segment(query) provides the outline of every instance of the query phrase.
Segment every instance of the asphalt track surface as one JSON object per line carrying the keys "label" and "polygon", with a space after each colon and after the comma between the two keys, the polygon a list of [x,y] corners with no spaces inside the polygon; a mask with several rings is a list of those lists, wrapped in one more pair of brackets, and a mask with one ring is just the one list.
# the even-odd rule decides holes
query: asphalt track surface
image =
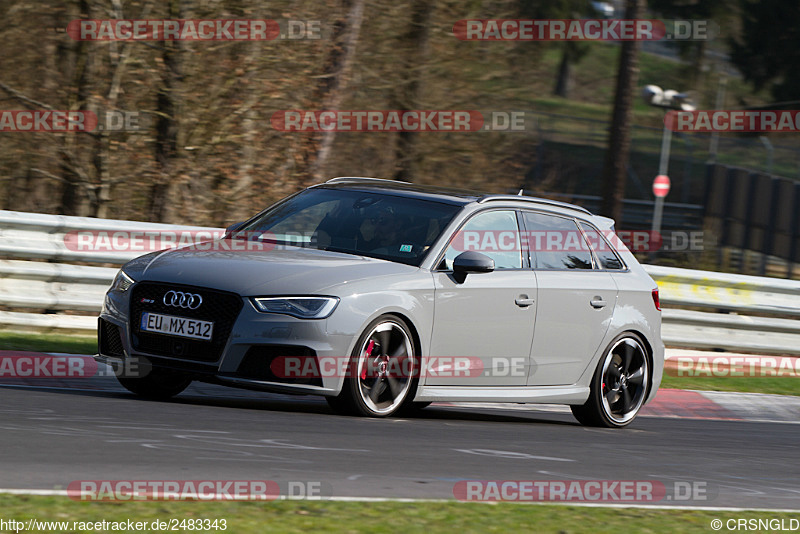
{"label": "asphalt track surface", "polygon": [[[143,401],[123,391],[112,377],[97,377],[55,386],[0,386],[0,488],[59,490],[78,480],[272,480],[284,491],[289,482],[320,482],[322,496],[454,499],[453,485],[460,480],[646,480],[663,482],[669,496],[654,504],[690,506],[800,509],[800,463],[798,459],[800,424],[721,420],[698,420],[641,416],[625,430],[584,428],[565,412],[546,408],[517,410],[435,404],[411,418],[371,419],[333,415],[324,400],[315,397],[272,395],[195,383],[172,402]],[[683,500],[671,491],[677,482],[699,488],[698,499]]]}

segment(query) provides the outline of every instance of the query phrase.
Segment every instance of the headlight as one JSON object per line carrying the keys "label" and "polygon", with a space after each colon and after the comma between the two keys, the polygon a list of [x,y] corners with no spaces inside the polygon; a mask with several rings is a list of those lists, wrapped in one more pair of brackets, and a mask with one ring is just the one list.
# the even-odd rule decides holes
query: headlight
{"label": "headlight", "polygon": [[340,300],[336,297],[265,297],[263,298],[253,298],[252,301],[257,310],[266,313],[271,313],[284,314],[303,319],[322,319],[328,317],[333,311]]}
{"label": "headlight", "polygon": [[126,291],[133,285],[135,281],[130,277],[121,269],[117,274],[111,286],[111,290]]}

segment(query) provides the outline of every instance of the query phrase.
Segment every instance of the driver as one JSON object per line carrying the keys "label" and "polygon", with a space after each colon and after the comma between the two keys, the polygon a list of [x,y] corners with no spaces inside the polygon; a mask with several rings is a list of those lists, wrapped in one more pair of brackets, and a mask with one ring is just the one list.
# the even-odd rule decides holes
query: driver
{"label": "driver", "polygon": [[399,247],[399,221],[391,207],[384,207],[369,219],[371,230],[371,238],[363,241],[361,248],[366,251],[377,254],[388,255],[397,247]]}

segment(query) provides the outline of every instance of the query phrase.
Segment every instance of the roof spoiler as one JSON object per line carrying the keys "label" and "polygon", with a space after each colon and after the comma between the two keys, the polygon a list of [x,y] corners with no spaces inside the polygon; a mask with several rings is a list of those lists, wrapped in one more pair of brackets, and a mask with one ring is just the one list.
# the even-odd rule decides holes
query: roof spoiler
{"label": "roof spoiler", "polygon": [[615,220],[604,216],[594,215],[595,219],[604,230],[610,230],[615,233]]}

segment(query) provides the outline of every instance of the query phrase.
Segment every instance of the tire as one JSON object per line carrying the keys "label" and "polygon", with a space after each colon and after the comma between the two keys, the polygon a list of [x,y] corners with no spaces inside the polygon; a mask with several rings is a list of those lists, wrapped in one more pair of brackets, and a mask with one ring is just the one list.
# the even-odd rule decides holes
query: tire
{"label": "tire", "polygon": [[147,373],[142,376],[117,376],[117,379],[121,385],[129,391],[143,398],[154,400],[165,400],[174,397],[186,389],[192,381],[191,379],[181,373],[156,367],[152,367]]}
{"label": "tire", "polygon": [[589,397],[585,404],[571,406],[572,413],[582,425],[612,428],[623,428],[632,422],[643,405],[649,391],[650,379],[650,363],[645,345],[638,335],[631,333],[625,333],[614,339],[604,353],[593,376]]}
{"label": "tire", "polygon": [[355,346],[350,362],[350,371],[345,379],[341,394],[336,397],[325,397],[334,412],[373,417],[386,417],[397,413],[405,406],[410,404],[416,391],[419,362],[410,328],[402,319],[393,315],[384,315],[371,322],[365,329]]}

